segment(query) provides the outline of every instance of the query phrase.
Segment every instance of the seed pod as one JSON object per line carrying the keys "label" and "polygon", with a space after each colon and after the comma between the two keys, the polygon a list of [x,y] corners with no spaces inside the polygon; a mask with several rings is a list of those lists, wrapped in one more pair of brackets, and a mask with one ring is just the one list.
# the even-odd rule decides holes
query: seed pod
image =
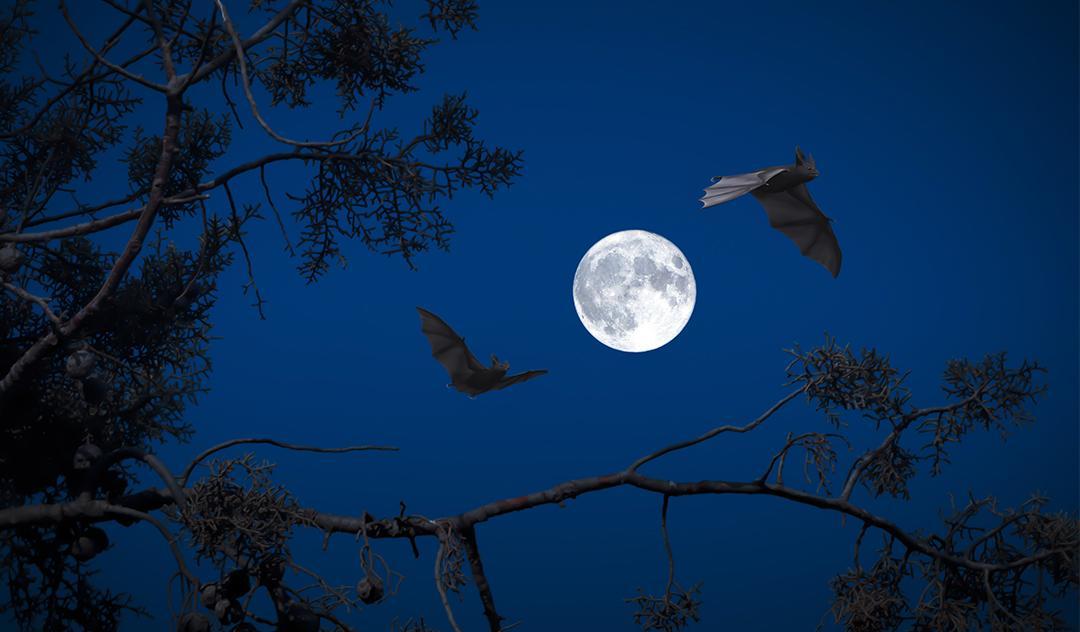
{"label": "seed pod", "polygon": [[89,442],[78,447],[73,458],[73,467],[77,470],[87,470],[99,459],[103,456],[103,451],[97,446]]}
{"label": "seed pod", "polygon": [[228,573],[222,583],[222,591],[227,598],[237,599],[248,593],[251,587],[250,575],[246,569],[238,569]]}
{"label": "seed pod", "polygon": [[92,405],[96,405],[102,403],[106,398],[109,392],[109,384],[103,379],[95,375],[92,375],[81,381],[83,397],[86,402]]}
{"label": "seed pod", "polygon": [[75,351],[68,356],[65,363],[65,370],[68,376],[75,379],[83,379],[90,375],[96,364],[96,356],[91,352],[85,349]]}
{"label": "seed pod", "polygon": [[294,603],[288,607],[286,611],[279,614],[278,627],[278,632],[318,632],[319,628],[319,617],[306,606],[299,603]]}
{"label": "seed pod", "polygon": [[210,610],[214,609],[219,600],[219,586],[215,583],[207,583],[202,588],[200,592],[200,601],[203,606],[204,607]]}
{"label": "seed pod", "polygon": [[383,582],[377,577],[368,575],[358,582],[356,589],[357,595],[362,602],[369,605],[377,602],[383,598],[384,594]]}
{"label": "seed pod", "polygon": [[0,248],[0,271],[12,274],[18,271],[24,259],[22,252],[11,243]]}
{"label": "seed pod", "polygon": [[209,620],[204,614],[190,612],[181,616],[178,622],[177,628],[177,632],[210,632],[211,628],[211,624]]}
{"label": "seed pod", "polygon": [[238,622],[243,618],[243,613],[238,604],[228,599],[222,599],[217,602],[214,608],[215,615],[221,624],[228,624]]}
{"label": "seed pod", "polygon": [[85,562],[91,559],[106,549],[109,543],[108,538],[104,531],[96,527],[90,527],[75,539],[70,548],[71,555],[81,562]]}

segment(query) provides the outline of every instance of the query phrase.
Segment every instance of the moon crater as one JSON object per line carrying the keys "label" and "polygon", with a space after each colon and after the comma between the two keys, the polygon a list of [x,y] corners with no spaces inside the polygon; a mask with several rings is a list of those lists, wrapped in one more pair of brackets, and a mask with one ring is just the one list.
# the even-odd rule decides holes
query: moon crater
{"label": "moon crater", "polygon": [[611,234],[594,244],[580,261],[573,281],[573,296],[576,309],[582,324],[600,342],[612,348],[629,352],[643,352],[661,347],[676,337],[688,322],[696,300],[696,286],[692,270],[684,255],[673,243],[656,234],[639,230],[629,230]]}

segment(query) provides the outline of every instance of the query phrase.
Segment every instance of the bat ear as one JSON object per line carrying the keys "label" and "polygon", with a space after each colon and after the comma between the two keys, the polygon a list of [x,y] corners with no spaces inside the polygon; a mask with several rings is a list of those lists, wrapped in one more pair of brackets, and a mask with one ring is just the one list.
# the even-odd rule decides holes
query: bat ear
{"label": "bat ear", "polygon": [[797,145],[795,154],[796,156],[796,165],[802,165],[805,161],[805,160],[800,148]]}
{"label": "bat ear", "polygon": [[811,168],[814,168],[816,165],[815,161],[812,155],[813,154],[811,154],[807,156],[806,161],[807,165]]}

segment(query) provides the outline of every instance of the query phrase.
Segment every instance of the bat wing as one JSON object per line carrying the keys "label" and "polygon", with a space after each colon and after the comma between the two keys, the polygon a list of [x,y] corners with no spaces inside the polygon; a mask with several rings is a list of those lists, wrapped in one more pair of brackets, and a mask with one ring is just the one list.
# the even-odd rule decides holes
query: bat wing
{"label": "bat wing", "polygon": [[756,189],[778,174],[788,170],[783,167],[774,167],[750,173],[714,178],[715,183],[705,190],[705,194],[700,200],[705,208],[723,203],[739,197]]}
{"label": "bat wing", "polygon": [[491,390],[494,390],[502,389],[515,384],[526,381],[547,373],[547,370],[533,370],[505,377],[496,384]]}
{"label": "bat wing", "polygon": [[801,253],[823,265],[834,277],[838,276],[841,266],[842,254],[837,240],[830,224],[831,220],[821,211],[811,197],[804,183],[786,190],[768,193],[757,191],[753,192],[755,198],[759,200],[764,207],[771,226],[787,235],[799,248]]}
{"label": "bat wing", "polygon": [[421,308],[417,307],[421,321],[421,330],[427,338],[432,350],[432,356],[445,368],[453,382],[465,381],[475,372],[487,368],[476,359],[469,350],[464,341],[448,324],[435,314]]}

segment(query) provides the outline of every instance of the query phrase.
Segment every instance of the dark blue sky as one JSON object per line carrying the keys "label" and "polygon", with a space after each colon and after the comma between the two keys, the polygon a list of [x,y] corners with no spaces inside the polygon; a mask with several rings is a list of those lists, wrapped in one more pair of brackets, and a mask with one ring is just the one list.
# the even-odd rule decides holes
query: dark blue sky
{"label": "dark blue sky", "polygon": [[[820,343],[827,332],[855,346],[876,346],[906,370],[918,404],[941,403],[939,377],[947,359],[1004,351],[1048,366],[1049,393],[1036,410],[1039,422],[1002,440],[994,433],[976,433],[958,449],[942,477],[920,476],[909,502],[878,503],[875,508],[907,528],[932,528],[951,494],[996,494],[1011,505],[1038,489],[1075,512],[1078,492],[1078,65],[1076,2],[953,2],[683,2],[666,9],[648,2],[486,2],[481,5],[480,30],[434,48],[418,94],[390,101],[385,119],[410,123],[446,92],[469,91],[484,139],[525,150],[525,176],[492,201],[465,193],[445,206],[457,229],[450,252],[422,255],[419,272],[351,244],[349,267],[307,287],[293,270],[271,222],[254,228],[250,242],[270,318],[262,322],[240,294],[241,269],[227,275],[216,315],[213,390],[190,415],[197,433],[190,445],[163,447],[165,459],[177,465],[208,445],[236,436],[263,436],[326,446],[378,442],[400,446],[400,453],[326,456],[258,452],[279,463],[278,475],[304,504],[332,512],[394,514],[403,499],[411,511],[434,517],[625,466],[644,453],[719,424],[750,420],[784,394],[785,347]],[[524,630],[633,630],[626,596],[662,590],[666,575],[658,519],[660,498],[630,489],[609,491],[483,523],[478,534],[499,609]],[[811,630],[829,605],[828,579],[848,568],[856,526],[833,515],[769,498],[674,498],[669,519],[681,582],[704,581],[703,629]],[[634,228],[655,231],[679,245],[694,269],[699,293],[695,313],[678,339],[654,352],[627,355],[600,345],[578,323],[571,297],[571,277],[583,252],[607,233]],[[810,189],[830,217],[844,252],[844,270],[835,280],[768,225],[760,207],[749,198],[700,212],[696,199],[711,177],[790,162],[796,143],[814,154],[821,174]],[[647,473],[675,478],[752,479],[790,431],[824,430],[827,423],[799,402],[752,435],[724,438],[648,466]],[[480,358],[494,351],[520,368],[549,368],[549,376],[472,401],[444,388],[446,379],[419,331],[416,304],[438,313],[467,338]],[[162,613],[169,554],[151,528],[137,527],[101,561],[105,579]],[[392,618],[419,615],[447,630],[431,577],[432,543],[416,563],[404,541],[375,545],[407,578],[397,597],[352,619],[369,630]],[[295,552],[336,582],[352,584],[360,577],[355,543],[339,536],[323,554],[317,534],[304,533]],[[318,138],[335,108],[328,99],[307,111],[267,115],[284,133]],[[248,125],[223,167],[267,148]],[[471,591],[455,609],[466,631],[482,627],[479,602]],[[270,172],[282,192],[305,186],[301,172]],[[120,166],[103,170],[94,187],[123,187]],[[235,187],[239,195],[262,196],[255,179]],[[854,418],[853,434],[860,449],[872,438]],[[147,121],[160,120],[158,104],[146,104]],[[133,622],[127,629],[159,629],[160,622]]]}

